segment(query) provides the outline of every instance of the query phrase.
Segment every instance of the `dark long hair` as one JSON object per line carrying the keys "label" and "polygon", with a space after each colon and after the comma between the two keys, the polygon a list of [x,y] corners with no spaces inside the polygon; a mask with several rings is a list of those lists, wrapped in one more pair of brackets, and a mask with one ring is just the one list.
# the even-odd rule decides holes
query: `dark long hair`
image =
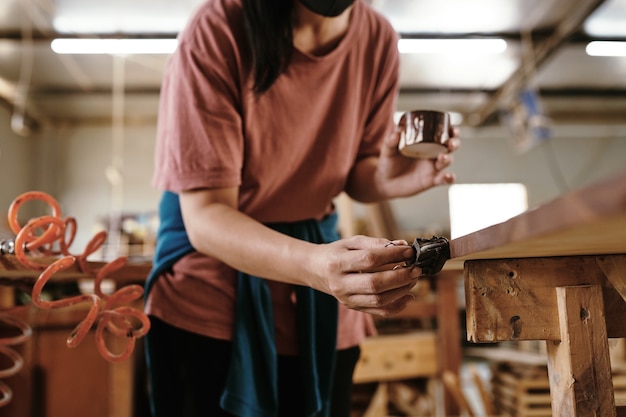
{"label": "dark long hair", "polygon": [[260,94],[268,90],[288,64],[293,48],[292,19],[293,2],[298,0],[242,0],[246,33],[251,52],[254,77],[254,93]]}

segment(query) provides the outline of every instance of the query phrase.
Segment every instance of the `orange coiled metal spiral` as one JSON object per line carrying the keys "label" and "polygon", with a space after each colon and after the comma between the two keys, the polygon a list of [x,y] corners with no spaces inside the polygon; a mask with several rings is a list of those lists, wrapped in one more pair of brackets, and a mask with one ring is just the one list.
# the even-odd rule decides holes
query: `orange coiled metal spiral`
{"label": "orange coiled metal spiral", "polygon": [[[104,294],[100,287],[103,280],[113,272],[119,270],[126,264],[127,257],[120,257],[97,269],[91,268],[87,259],[92,254],[106,241],[106,232],[97,233],[88,243],[80,255],[71,255],[69,249],[74,240],[77,228],[75,219],[70,217],[62,219],[59,203],[47,193],[32,191],[18,196],[9,207],[8,218],[10,228],[16,235],[14,246],[15,256],[21,264],[30,269],[41,272],[34,284],[31,295],[33,305],[41,309],[49,309],[65,307],[81,303],[92,303],[85,318],[76,326],[67,339],[67,347],[76,347],[95,325],[96,346],[103,358],[111,362],[119,362],[128,359],[134,350],[136,339],[144,336],[150,330],[150,319],[141,311],[127,305],[143,296],[143,287],[139,285],[128,285],[120,288],[110,295]],[[69,268],[76,263],[82,273],[95,277],[93,294],[83,294],[52,301],[45,301],[41,295],[46,284],[54,274]],[[52,214],[31,219],[25,226],[21,227],[18,221],[18,211],[23,204],[32,200],[41,200],[52,209]],[[106,344],[105,336],[106,332],[125,339],[126,345],[121,353],[113,353]],[[36,258],[61,256],[50,263],[41,262]]]}
{"label": "orange coiled metal spiral", "polygon": [[15,335],[5,336],[0,337],[0,356],[7,358],[10,364],[5,368],[0,370],[0,409],[11,402],[13,395],[11,388],[5,383],[1,380],[10,377],[20,372],[24,364],[24,360],[18,352],[10,347],[21,344],[28,340],[32,334],[32,329],[28,324],[18,319],[6,314],[0,314],[0,322],[10,327],[13,327],[19,330],[19,334]]}

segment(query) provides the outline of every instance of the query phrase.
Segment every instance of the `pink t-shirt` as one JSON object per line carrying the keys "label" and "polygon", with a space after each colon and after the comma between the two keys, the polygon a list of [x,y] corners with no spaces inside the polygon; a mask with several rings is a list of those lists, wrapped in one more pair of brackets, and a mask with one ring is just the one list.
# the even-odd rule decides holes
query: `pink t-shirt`
{"label": "pink t-shirt", "polygon": [[[322,217],[334,210],[332,199],[343,191],[351,169],[359,159],[378,154],[383,138],[392,131],[398,84],[397,34],[384,18],[361,0],[355,2],[348,31],[338,46],[324,56],[313,56],[294,49],[290,64],[268,91],[258,97],[254,95],[240,0],[207,0],[197,11],[179,37],[178,49],[169,60],[162,88],[153,183],[159,189],[177,192],[197,188],[239,187],[239,210],[262,223],[289,222]],[[214,258],[198,253],[192,253],[178,261],[171,270],[158,278],[150,291],[146,311],[182,329],[230,341],[234,317],[236,271]],[[277,349],[280,354],[297,354],[293,289],[291,285],[268,280],[274,305]],[[338,349],[354,346],[374,331],[370,316],[340,306],[338,340]]]}

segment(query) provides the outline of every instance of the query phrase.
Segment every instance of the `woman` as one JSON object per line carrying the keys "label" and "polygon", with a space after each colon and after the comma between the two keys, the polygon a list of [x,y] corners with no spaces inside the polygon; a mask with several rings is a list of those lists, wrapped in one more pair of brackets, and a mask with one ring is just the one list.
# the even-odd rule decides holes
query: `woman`
{"label": "woman", "polygon": [[[154,416],[349,416],[352,374],[363,338],[373,333],[371,314],[389,316],[401,310],[413,298],[409,292],[422,272],[417,268],[393,268],[412,258],[413,250],[404,242],[361,236],[339,239],[332,199],[344,190],[355,200],[367,202],[412,195],[437,185],[454,182],[454,175],[444,170],[453,160],[448,152],[433,160],[412,160],[399,156],[392,118],[398,91],[397,35],[387,21],[361,0],[207,0],[197,11],[179,37],[179,47],[169,61],[162,88],[154,185],[163,191],[160,213],[161,222],[153,270],[148,280],[146,310],[153,322],[146,344],[151,387],[151,405]],[[460,143],[456,137],[449,142],[449,151],[454,151]]]}

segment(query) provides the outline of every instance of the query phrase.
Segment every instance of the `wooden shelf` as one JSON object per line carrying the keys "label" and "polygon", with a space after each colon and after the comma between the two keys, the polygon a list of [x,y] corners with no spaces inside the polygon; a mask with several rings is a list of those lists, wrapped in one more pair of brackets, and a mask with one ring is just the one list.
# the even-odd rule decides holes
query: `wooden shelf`
{"label": "wooden shelf", "polygon": [[[151,262],[147,261],[135,262],[130,261],[127,265],[121,269],[110,274],[107,278],[114,279],[118,284],[141,283],[145,281],[149,273],[152,266]],[[11,280],[16,280],[35,279],[41,272],[31,270],[23,266],[14,255],[0,255],[0,278]],[[77,264],[75,264],[69,268],[54,275],[51,280],[58,281],[73,281],[83,278],[93,278],[93,276],[81,272]],[[58,258],[50,257],[40,257],[36,261],[46,264],[50,264]],[[106,264],[106,262],[95,262],[89,262],[90,267],[97,270]]]}

